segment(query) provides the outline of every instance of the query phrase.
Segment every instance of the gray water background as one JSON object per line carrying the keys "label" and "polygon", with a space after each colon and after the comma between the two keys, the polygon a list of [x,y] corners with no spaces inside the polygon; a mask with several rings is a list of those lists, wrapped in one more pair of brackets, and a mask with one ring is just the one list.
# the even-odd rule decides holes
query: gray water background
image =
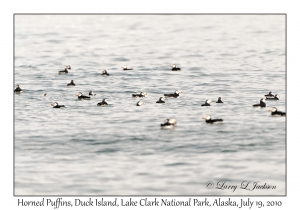
{"label": "gray water background", "polygon": [[[15,195],[285,195],[285,175],[286,117],[270,117],[269,107],[275,107],[285,112],[285,78],[285,15],[15,15],[15,84],[19,84],[25,92],[14,95],[15,136],[15,175]],[[226,181],[226,185],[240,185],[244,181],[266,183],[277,188],[270,190],[225,190],[215,189],[218,181]],[[280,101],[267,101],[267,108],[252,108],[269,90],[280,95]],[[183,93],[179,99],[167,99],[165,104],[154,103],[165,93],[172,93],[179,88]],[[159,125],[167,118],[176,118],[178,123],[176,129],[162,130]],[[87,94],[91,90],[99,95],[88,101],[78,101],[75,93],[80,92]],[[223,118],[223,124],[209,125],[201,117],[208,113],[214,118]],[[134,106],[139,99],[132,98],[131,93],[148,92],[147,97],[143,99],[145,106]],[[58,71],[64,69],[64,65],[71,65],[72,69],[65,75],[59,75]],[[103,98],[108,98],[109,107],[96,107]],[[66,109],[54,109],[49,105],[54,102],[65,105]],[[183,69],[177,72],[171,71],[169,65],[174,63]],[[213,99],[211,107],[200,107],[206,99]],[[121,65],[133,67],[134,71],[122,71]],[[215,183],[214,189],[206,189],[208,180]],[[105,69],[111,74],[105,78],[100,74]],[[220,95],[225,104],[214,103]],[[76,87],[66,87],[72,78]]]}

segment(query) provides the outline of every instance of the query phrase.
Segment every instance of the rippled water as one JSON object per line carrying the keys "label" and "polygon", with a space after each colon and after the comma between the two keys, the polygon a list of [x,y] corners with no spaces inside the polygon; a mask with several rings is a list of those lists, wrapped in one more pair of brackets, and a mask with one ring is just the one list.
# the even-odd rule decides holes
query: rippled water
{"label": "rippled water", "polygon": [[[278,110],[285,111],[285,78],[285,15],[109,15],[54,15],[15,15],[15,84],[20,84],[24,92],[15,96],[15,195],[261,195],[285,195],[285,181],[286,117],[270,117],[269,108],[276,106]],[[244,180],[276,186],[273,190],[232,190],[206,189],[206,182],[211,181],[217,186],[217,181],[226,181],[226,185],[240,185]],[[267,101],[267,108],[252,108],[254,104],[270,91],[280,94],[280,101]],[[182,90],[183,94],[178,99],[167,99],[165,104],[154,103],[165,93],[172,93],[176,90]],[[162,130],[159,125],[167,118],[176,118],[178,123],[176,129]],[[132,98],[131,93],[148,92],[144,106],[134,106],[139,99]],[[78,101],[75,93],[81,92],[87,95],[90,90],[99,95],[88,101]],[[201,117],[208,113],[214,118],[223,118],[223,124],[209,125]],[[68,107],[64,109],[54,109],[49,105],[55,101]],[[58,71],[64,69],[64,65],[71,65],[72,69],[65,75],[59,75]],[[108,98],[109,107],[96,107],[103,98]],[[181,71],[171,72],[169,65],[174,63],[181,67]],[[200,107],[206,99],[213,99],[211,107]],[[134,71],[122,71],[122,65],[133,67]],[[76,87],[66,87],[71,79],[75,81]],[[111,74],[105,78],[100,74],[105,69]],[[225,104],[214,103],[220,95]]]}

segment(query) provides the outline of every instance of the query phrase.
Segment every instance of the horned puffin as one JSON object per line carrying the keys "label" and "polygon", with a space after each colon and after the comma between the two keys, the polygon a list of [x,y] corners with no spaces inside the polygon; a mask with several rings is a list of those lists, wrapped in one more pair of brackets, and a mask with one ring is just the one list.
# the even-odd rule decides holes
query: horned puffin
{"label": "horned puffin", "polygon": [[22,93],[23,91],[17,83],[15,90],[13,91],[16,93]]}
{"label": "horned puffin", "polygon": [[161,127],[164,128],[171,128],[175,127],[175,126],[177,123],[176,119],[166,119],[162,125],[161,123]]}
{"label": "horned puffin", "polygon": [[210,103],[213,102],[209,99],[207,100],[206,100],[204,104],[201,104],[201,106],[210,106]]}
{"label": "horned puffin", "polygon": [[205,122],[208,123],[219,123],[223,122],[223,119],[212,119],[210,115],[205,115],[201,117],[203,118],[201,119],[205,119]]}
{"label": "horned puffin", "polygon": [[272,91],[269,92],[269,93],[264,96],[269,97],[274,97],[274,94],[273,96]]}
{"label": "horned puffin", "polygon": [[271,112],[271,115],[277,115],[282,116],[286,116],[286,113],[284,112],[278,111],[276,107],[274,107],[268,110]]}
{"label": "horned puffin", "polygon": [[215,103],[223,103],[223,102],[221,98],[222,97],[218,97],[218,101]]}
{"label": "horned puffin", "polygon": [[253,107],[266,107],[265,98],[261,98],[260,101],[260,103],[258,104],[254,104]]}
{"label": "horned puffin", "polygon": [[106,101],[105,97],[102,101],[103,102],[100,102],[96,105],[99,106],[107,106],[108,104]]}
{"label": "horned puffin", "polygon": [[54,107],[52,108],[65,108],[65,106],[63,105],[58,105],[58,103],[56,102],[55,102],[50,105]]}
{"label": "horned puffin", "polygon": [[72,79],[71,81],[68,85],[67,83],[67,86],[75,86],[75,84]]}
{"label": "horned puffin", "polygon": [[171,65],[170,66],[172,71],[178,71],[182,69],[180,68],[175,66],[177,65],[173,64]]}
{"label": "horned puffin", "polygon": [[83,99],[87,100],[91,98],[89,96],[85,96],[80,92],[74,95],[78,96],[78,99],[81,99],[79,100]]}
{"label": "horned puffin", "polygon": [[266,99],[269,100],[279,100],[279,95],[277,93],[276,95],[272,97],[266,96]]}
{"label": "horned puffin", "polygon": [[142,92],[138,94],[132,94],[132,97],[138,98],[139,96],[141,98],[142,96],[142,98],[145,97],[146,97],[147,93],[146,92]]}
{"label": "horned puffin", "polygon": [[164,99],[165,101],[165,97],[160,97],[158,101],[155,102],[158,103],[165,103]]}
{"label": "horned puffin", "polygon": [[103,70],[102,73],[103,76],[109,76],[108,72],[105,70]]}
{"label": "horned puffin", "polygon": [[142,101],[138,101],[136,105],[137,106],[141,106],[145,103]]}
{"label": "horned puffin", "polygon": [[71,66],[69,65],[68,64],[65,68],[65,70],[59,71],[59,74],[64,74],[68,73],[68,69],[71,70]]}
{"label": "horned puffin", "polygon": [[129,68],[126,66],[122,66],[123,70],[133,70],[133,68]]}
{"label": "horned puffin", "polygon": [[167,98],[178,98],[182,92],[181,90],[176,90],[174,93],[170,94],[165,94],[163,95]]}
{"label": "horned puffin", "polygon": [[93,91],[89,91],[89,95],[96,96],[98,95],[96,94],[94,94]]}

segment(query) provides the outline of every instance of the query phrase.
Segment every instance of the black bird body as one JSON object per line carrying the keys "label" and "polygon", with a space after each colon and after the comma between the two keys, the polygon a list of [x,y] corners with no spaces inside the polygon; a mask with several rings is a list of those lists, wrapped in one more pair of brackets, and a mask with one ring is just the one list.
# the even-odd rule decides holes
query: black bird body
{"label": "black bird body", "polygon": [[52,108],[65,108],[65,106],[63,105],[58,105],[58,103],[56,102],[55,102],[50,105],[54,107]]}
{"label": "black bird body", "polygon": [[211,101],[209,98],[208,100],[206,100],[204,104],[201,104],[201,106],[212,106],[210,105]]}
{"label": "black bird body", "polygon": [[273,107],[275,108],[272,108],[268,111],[270,111],[272,116],[275,116],[273,115],[278,116],[286,116],[286,113],[281,111],[278,111],[277,108]]}
{"label": "black bird body", "polygon": [[253,107],[266,107],[265,99],[263,97],[261,100],[260,98],[260,103],[258,104],[254,104]]}
{"label": "black bird body", "polygon": [[23,91],[18,84],[14,91],[16,93],[22,93]]}
{"label": "black bird body", "polygon": [[59,70],[59,74],[64,74],[68,73],[68,69],[71,70],[71,66],[69,65],[67,65],[64,70],[60,71]]}
{"label": "black bird body", "polygon": [[170,66],[172,71],[178,71],[182,69],[180,68],[175,66],[177,65],[173,64],[171,65]]}
{"label": "black bird body", "polygon": [[122,66],[123,70],[134,70],[131,68],[127,68],[127,66]]}
{"label": "black bird body", "polygon": [[221,98],[222,97],[219,97],[217,102],[215,103],[223,103],[223,102]]}
{"label": "black bird body", "polygon": [[170,98],[178,98],[182,92],[183,91],[177,90],[173,93],[171,94],[164,94],[165,97]]}
{"label": "black bird body", "polygon": [[102,75],[105,76],[109,76],[108,72],[105,70],[103,70]]}
{"label": "black bird body", "polygon": [[132,94],[132,97],[139,98],[141,98],[146,97],[147,93],[143,92],[142,92],[138,94]]}
{"label": "black bird body", "polygon": [[210,120],[205,120],[207,124],[208,123],[212,123],[221,122],[224,120],[222,119],[208,119]]}
{"label": "black bird body", "polygon": [[203,116],[202,119],[205,119],[205,122],[208,123],[212,124],[213,123],[218,123],[223,122],[223,119],[212,119],[210,115],[205,115],[207,116]]}
{"label": "black bird body", "polygon": [[107,106],[108,104],[106,101],[106,99],[103,99],[101,103],[100,101],[97,105],[98,106]]}
{"label": "black bird body", "polygon": [[269,92],[269,93],[264,96],[269,97],[274,97],[274,94],[273,96],[272,91]]}
{"label": "black bird body", "polygon": [[164,98],[165,97],[160,97],[158,101],[155,103],[165,103]]}
{"label": "black bird body", "polygon": [[266,96],[266,99],[269,100],[279,100],[279,96],[277,93],[276,95],[271,97],[272,96]]}
{"label": "black bird body", "polygon": [[75,84],[72,79],[71,81],[68,85],[67,83],[67,86],[75,86]]}
{"label": "black bird body", "polygon": [[85,96],[80,92],[77,94],[75,95],[79,97],[77,98],[81,100],[82,99],[87,100],[91,98],[89,96]]}
{"label": "black bird body", "polygon": [[161,127],[164,128],[173,128],[177,123],[176,119],[166,119],[162,125],[161,123]]}

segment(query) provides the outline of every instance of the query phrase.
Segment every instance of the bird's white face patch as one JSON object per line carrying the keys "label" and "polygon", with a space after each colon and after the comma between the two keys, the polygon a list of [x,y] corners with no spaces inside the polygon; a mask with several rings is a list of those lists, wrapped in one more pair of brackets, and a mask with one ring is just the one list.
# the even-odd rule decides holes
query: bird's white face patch
{"label": "bird's white face patch", "polygon": [[169,123],[175,125],[176,123],[176,119],[171,119],[170,118]]}
{"label": "bird's white face patch", "polygon": [[179,94],[183,93],[179,90],[176,90],[175,93],[179,95]]}
{"label": "bird's white face patch", "polygon": [[59,105],[55,102],[50,105],[53,106]]}
{"label": "bird's white face patch", "polygon": [[163,97],[161,97],[160,100],[163,101],[166,99]]}
{"label": "bird's white face patch", "polygon": [[171,64],[170,67],[172,68],[176,68],[176,65],[175,64]]}
{"label": "bird's white face patch", "polygon": [[201,117],[203,118],[202,119],[208,120],[212,118],[211,117],[210,115],[205,115]]}
{"label": "bird's white face patch", "polygon": [[269,111],[271,112],[275,112],[277,110],[274,106],[273,108],[270,108]]}
{"label": "bird's white face patch", "polygon": [[207,103],[211,103],[213,101],[209,99],[208,98]]}
{"label": "bird's white face patch", "polygon": [[263,98],[262,101],[265,102],[265,98]]}

